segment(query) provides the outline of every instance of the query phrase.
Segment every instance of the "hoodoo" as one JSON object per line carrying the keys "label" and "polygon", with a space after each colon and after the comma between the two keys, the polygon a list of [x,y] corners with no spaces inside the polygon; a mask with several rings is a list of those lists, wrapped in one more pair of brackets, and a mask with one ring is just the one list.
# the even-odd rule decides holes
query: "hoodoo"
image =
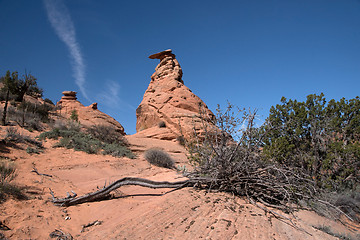
{"label": "hoodoo", "polygon": [[[188,88],[184,84],[182,77],[183,73],[179,63],[176,58],[171,49],[169,49],[149,56],[150,59],[159,59],[160,61],[151,77],[150,83],[143,97],[143,99],[136,111],[137,120],[136,129],[139,134],[154,138],[172,140],[182,135],[188,139],[194,134],[194,128],[201,133],[202,126],[203,121],[207,123],[214,115],[208,108],[205,103]],[[200,118],[200,109],[203,113],[201,116],[203,120],[202,122]]]}

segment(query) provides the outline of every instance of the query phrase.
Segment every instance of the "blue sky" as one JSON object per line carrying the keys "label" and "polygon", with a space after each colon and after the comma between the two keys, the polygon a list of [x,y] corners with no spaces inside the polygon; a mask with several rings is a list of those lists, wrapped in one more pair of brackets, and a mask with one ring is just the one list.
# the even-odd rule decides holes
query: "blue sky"
{"label": "blue sky", "polygon": [[355,98],[360,92],[360,0],[239,0],[235,1],[187,0],[179,1],[61,0],[0,0],[0,75],[4,75],[7,70],[23,73],[25,69],[38,79],[38,83],[44,90],[44,96],[56,102],[60,99],[64,90],[78,91],[78,98],[85,106],[97,101],[99,109],[117,119],[129,134],[135,133],[136,118],[135,111],[141,101],[158,61],[148,59],[149,55],[169,48],[173,49],[184,72],[183,79],[186,85],[214,111],[218,103],[225,107],[227,101],[240,107],[259,108],[260,119],[265,119],[271,106],[279,103],[282,96],[303,101],[308,94],[324,92],[326,99]]}

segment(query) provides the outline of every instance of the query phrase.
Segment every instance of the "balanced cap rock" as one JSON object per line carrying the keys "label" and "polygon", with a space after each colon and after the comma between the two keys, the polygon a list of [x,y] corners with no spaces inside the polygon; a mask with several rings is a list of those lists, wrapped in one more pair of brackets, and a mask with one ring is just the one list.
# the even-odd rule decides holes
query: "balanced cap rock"
{"label": "balanced cap rock", "polygon": [[64,91],[61,93],[65,96],[62,96],[61,100],[77,100],[76,93],[77,95],[77,92],[71,91]]}

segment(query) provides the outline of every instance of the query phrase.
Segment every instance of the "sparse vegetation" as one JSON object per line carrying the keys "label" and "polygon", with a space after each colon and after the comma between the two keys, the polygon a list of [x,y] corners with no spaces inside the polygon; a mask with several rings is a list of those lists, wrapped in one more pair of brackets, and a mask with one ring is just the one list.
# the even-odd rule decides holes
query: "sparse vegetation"
{"label": "sparse vegetation", "polygon": [[20,188],[10,182],[15,178],[16,174],[16,170],[14,166],[14,165],[7,163],[6,162],[2,160],[0,163],[0,202],[5,200],[8,196],[12,196],[18,199],[25,199],[26,197],[22,192]]}
{"label": "sparse vegetation", "polygon": [[88,134],[81,132],[72,131],[60,130],[59,132],[61,137],[62,137],[59,142],[54,146],[57,147],[64,147],[69,149],[73,149],[77,151],[83,151],[89,154],[94,154],[98,153],[102,146],[102,142],[93,137],[89,134]]}
{"label": "sparse vegetation", "polygon": [[9,73],[11,71],[7,71],[6,75],[0,78],[1,83],[2,82],[3,86],[1,90],[2,94],[0,95],[4,96],[5,104],[3,112],[2,121],[2,125],[6,125],[7,109],[8,105],[8,101],[13,100],[19,102],[23,102],[24,96],[26,94],[37,97],[42,97],[43,90],[37,86],[37,79],[32,75],[25,72],[22,78],[19,78],[18,72]]}
{"label": "sparse vegetation", "polygon": [[170,156],[170,155],[160,149],[154,148],[145,151],[144,156],[147,161],[151,164],[155,165],[159,167],[162,167],[171,169],[175,168],[175,164],[173,159]]}
{"label": "sparse vegetation", "polygon": [[133,159],[135,158],[135,156],[132,152],[127,146],[116,143],[111,143],[113,144],[105,144],[102,149],[103,149],[102,154],[106,155],[110,155],[116,157],[127,157]]}
{"label": "sparse vegetation", "polygon": [[110,144],[117,143],[126,146],[128,145],[128,142],[120,132],[115,130],[113,127],[104,125],[94,125],[87,129],[87,132],[93,136],[97,139],[106,143]]}
{"label": "sparse vegetation", "polygon": [[26,114],[27,113],[31,113],[33,114],[39,119],[43,122],[48,122],[49,120],[49,112],[53,110],[54,107],[52,105],[46,104],[37,104],[29,102],[24,102],[23,100],[16,108]]}
{"label": "sparse vegetation", "polygon": [[43,140],[47,138],[52,139],[61,139],[54,147],[63,147],[76,150],[77,151],[83,151],[89,154],[95,154],[99,153],[106,154],[118,157],[122,157],[125,156],[131,158],[135,157],[132,153],[127,147],[127,143],[123,137],[124,136],[119,137],[117,132],[113,131],[106,127],[95,126],[89,129],[88,128],[86,132],[82,132],[78,126],[71,121],[68,127],[58,124],[59,128],[54,128],[53,130],[40,134],[39,139]]}
{"label": "sparse vegetation", "polygon": [[[200,181],[203,187],[229,192],[246,197],[253,203],[260,202],[266,206],[291,212],[295,210],[297,205],[305,205],[319,212],[319,205],[328,212],[336,212],[336,216],[350,212],[358,213],[357,202],[354,198],[350,201],[345,201],[347,208],[336,207],[335,200],[325,198],[327,192],[337,190],[339,194],[345,189],[358,192],[360,155],[358,127],[358,122],[360,118],[359,102],[358,98],[348,101],[343,100],[338,103],[331,101],[327,111],[324,110],[324,101],[323,96],[309,95],[307,103],[289,102],[283,99],[283,105],[272,108],[270,116],[262,127],[255,127],[256,112],[241,110],[234,111],[234,107],[230,104],[224,112],[218,108],[216,116],[212,123],[215,128],[203,121],[203,129],[205,133],[205,139],[200,139],[194,132],[195,140],[186,143],[190,161],[195,165],[195,171],[188,176],[192,179],[207,179]],[[325,127],[328,122],[333,123],[332,128]],[[349,219],[357,220],[348,214]],[[330,118],[326,116],[341,116]],[[332,143],[338,147],[333,148]]]}
{"label": "sparse vegetation", "polygon": [[322,225],[318,226],[313,226],[313,228],[317,229],[326,233],[332,236],[342,240],[355,240],[360,238],[360,235],[358,234],[355,236],[354,237],[348,234],[346,235],[342,233],[336,233],[332,230],[330,226]]}
{"label": "sparse vegetation", "polygon": [[27,147],[26,152],[29,154],[35,154],[33,153],[38,154],[40,153],[39,149],[30,147]]}
{"label": "sparse vegetation", "polygon": [[345,193],[343,192],[337,196],[337,198],[335,202],[335,206],[339,207],[344,213],[351,217],[355,221],[360,223],[360,192],[356,192],[351,192]]}
{"label": "sparse vegetation", "polygon": [[74,109],[74,111],[73,109],[70,116],[70,120],[77,122],[79,121],[78,117],[79,117],[77,112],[78,111]]}
{"label": "sparse vegetation", "polygon": [[25,143],[27,143],[35,146],[39,148],[43,148],[43,147],[42,143],[28,136],[23,135],[19,133],[17,129],[14,127],[10,127],[6,129],[7,133],[5,139],[6,142]]}

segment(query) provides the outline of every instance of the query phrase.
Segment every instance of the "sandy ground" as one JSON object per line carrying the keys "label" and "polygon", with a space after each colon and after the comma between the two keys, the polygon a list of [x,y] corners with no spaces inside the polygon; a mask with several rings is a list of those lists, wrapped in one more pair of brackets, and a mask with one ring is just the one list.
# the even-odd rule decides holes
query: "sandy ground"
{"label": "sandy ground", "polygon": [[[67,192],[74,191],[80,196],[126,176],[138,177],[162,181],[176,181],[184,179],[182,175],[173,170],[151,166],[143,157],[143,153],[146,149],[157,147],[166,151],[176,160],[176,164],[190,168],[186,157],[186,151],[182,146],[175,142],[145,138],[137,134],[127,137],[132,149],[137,155],[136,159],[121,158],[99,155],[93,155],[62,148],[53,148],[54,141],[48,140],[44,144],[45,148],[43,153],[37,154],[27,154],[25,145],[21,145],[17,148],[1,147],[1,156],[10,158],[18,168],[15,183],[25,187],[29,200],[16,200],[10,199],[0,205],[0,219],[10,230],[0,230],[9,239],[50,239],[49,234],[56,229],[69,233],[76,239],[337,239],[312,227],[315,226],[330,226],[334,232],[345,233],[351,233],[348,229],[339,223],[319,216],[311,212],[301,211],[292,216],[287,216],[292,218],[297,227],[292,226],[288,221],[277,219],[267,214],[262,210],[248,203],[243,199],[224,193],[210,193],[189,188],[179,190],[160,196],[142,195],[164,193],[171,189],[151,189],[134,186],[126,186],[116,191],[113,199],[67,207],[55,206],[50,200],[50,188],[57,197],[65,197]],[[52,175],[52,177],[41,176],[31,171],[35,165],[38,172]],[[82,226],[97,220],[101,223],[84,229]],[[25,135],[35,136],[39,133],[30,133],[23,129]],[[359,234],[358,231],[351,234]]]}

